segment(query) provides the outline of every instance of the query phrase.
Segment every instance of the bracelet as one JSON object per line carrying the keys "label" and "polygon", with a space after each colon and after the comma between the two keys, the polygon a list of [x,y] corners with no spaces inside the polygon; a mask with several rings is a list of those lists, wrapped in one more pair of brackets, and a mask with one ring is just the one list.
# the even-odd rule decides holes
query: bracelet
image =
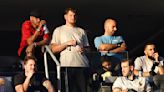
{"label": "bracelet", "polygon": [[34,47],[38,46],[37,45],[35,41],[33,44],[34,44]]}
{"label": "bracelet", "polygon": [[40,31],[39,27],[38,29],[37,27],[36,31]]}
{"label": "bracelet", "polygon": [[120,47],[122,45],[118,43],[117,46],[118,47]]}

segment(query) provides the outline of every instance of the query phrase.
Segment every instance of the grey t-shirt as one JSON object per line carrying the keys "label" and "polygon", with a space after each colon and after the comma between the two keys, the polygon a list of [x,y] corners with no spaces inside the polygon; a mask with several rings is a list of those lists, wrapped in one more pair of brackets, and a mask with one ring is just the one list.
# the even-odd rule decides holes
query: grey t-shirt
{"label": "grey t-shirt", "polygon": [[[141,57],[137,57],[134,62],[135,64],[134,70],[135,69],[141,71],[142,70],[144,72],[150,72],[153,66],[153,63],[156,61],[152,61],[148,60],[146,62],[146,56],[139,56]],[[154,70],[155,73],[159,72],[158,71],[158,67],[156,66]],[[163,67],[163,61],[161,56],[160,59],[161,60],[160,63]]]}
{"label": "grey t-shirt", "polygon": [[70,46],[68,47],[60,53],[60,62],[62,67],[87,67],[89,66],[89,62],[87,58],[84,54],[85,53],[80,53],[77,49],[80,47],[89,46],[88,40],[84,30],[78,27],[69,27],[65,25],[61,25],[63,26],[58,27],[54,30],[51,42],[51,44],[53,43],[57,44],[61,44],[71,40],[75,40],[77,41],[77,45],[75,46]]}

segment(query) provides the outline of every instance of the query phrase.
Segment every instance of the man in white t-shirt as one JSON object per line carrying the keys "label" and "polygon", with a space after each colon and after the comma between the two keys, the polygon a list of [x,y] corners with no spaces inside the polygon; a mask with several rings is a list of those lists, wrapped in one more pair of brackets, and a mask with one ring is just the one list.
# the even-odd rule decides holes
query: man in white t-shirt
{"label": "man in white t-shirt", "polygon": [[51,42],[51,48],[53,53],[60,53],[60,59],[61,67],[65,67],[68,74],[68,80],[69,92],[86,92],[86,79],[85,73],[88,66],[89,68],[89,63],[87,58],[84,53],[85,49],[85,48],[89,46],[88,40],[84,30],[82,28],[78,27],[75,25],[76,21],[76,12],[74,9],[70,8],[69,8],[65,10],[65,12],[64,17],[66,22],[65,25],[63,25],[59,27],[57,27],[54,31]]}
{"label": "man in white t-shirt", "polygon": [[123,75],[122,77],[118,77],[115,81],[112,87],[113,92],[130,92],[128,91],[133,92],[150,92],[151,90],[151,88],[146,80],[146,78],[142,77],[135,76],[133,73],[134,67],[134,63],[128,60],[123,60],[122,62],[121,60],[122,75]]}

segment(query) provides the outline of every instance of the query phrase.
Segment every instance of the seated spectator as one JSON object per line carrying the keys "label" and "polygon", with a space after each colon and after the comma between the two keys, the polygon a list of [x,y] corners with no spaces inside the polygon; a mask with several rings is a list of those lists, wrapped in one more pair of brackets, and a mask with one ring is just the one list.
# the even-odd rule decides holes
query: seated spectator
{"label": "seated spectator", "polygon": [[124,60],[121,62],[122,74],[123,75],[121,78],[121,76],[116,79],[112,87],[113,92],[150,92],[151,90],[151,88],[146,80],[146,78],[142,77],[135,76],[133,72],[134,70],[134,63],[128,60]]}
{"label": "seated spectator", "polygon": [[43,75],[36,72],[37,71],[36,66],[36,62],[35,64],[36,59],[34,57],[30,56],[31,57],[25,57],[24,64],[24,71],[14,76],[14,84],[16,92],[34,92],[40,90],[39,92],[45,92],[42,90],[46,90],[44,91],[48,90],[48,92],[54,92],[53,86],[52,85],[50,81],[44,76]]}
{"label": "seated spectator", "polygon": [[110,60],[108,61],[111,61],[111,67],[114,71],[119,73],[121,74],[120,68],[118,67],[116,67],[123,58],[124,57],[119,54],[119,53],[124,51],[126,50],[126,46],[125,42],[122,37],[123,36],[114,36],[114,34],[117,30],[116,23],[116,21],[112,19],[107,19],[104,24],[104,31],[105,29],[104,35],[100,36],[95,38],[94,42],[95,46],[97,49],[101,54],[101,56],[106,56],[110,57]]}
{"label": "seated spectator", "polygon": [[158,74],[160,74],[158,75],[164,74],[164,70],[163,65],[164,58],[160,57],[157,51],[156,52],[156,48],[154,44],[152,43],[147,43],[144,48],[144,52],[146,54],[143,56],[137,57],[135,61],[133,62],[135,62],[134,73],[136,75],[142,76],[146,77],[151,76]]}
{"label": "seated spectator", "polygon": [[106,86],[105,85],[107,86],[110,85],[109,83],[105,82],[108,77],[112,76],[112,73],[110,69],[111,69],[111,66],[110,61],[107,60],[109,60],[107,56],[101,56],[101,67],[95,70],[93,74],[93,81],[92,85],[94,88],[94,90],[98,90],[100,87],[100,85]]}

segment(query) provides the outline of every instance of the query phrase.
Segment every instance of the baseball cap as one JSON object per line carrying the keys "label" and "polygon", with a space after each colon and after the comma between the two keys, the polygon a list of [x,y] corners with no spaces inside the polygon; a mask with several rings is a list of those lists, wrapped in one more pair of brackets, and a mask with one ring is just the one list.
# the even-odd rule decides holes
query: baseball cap
{"label": "baseball cap", "polygon": [[38,10],[34,10],[30,12],[30,16],[33,16],[37,18],[41,18],[41,15],[39,11]]}

